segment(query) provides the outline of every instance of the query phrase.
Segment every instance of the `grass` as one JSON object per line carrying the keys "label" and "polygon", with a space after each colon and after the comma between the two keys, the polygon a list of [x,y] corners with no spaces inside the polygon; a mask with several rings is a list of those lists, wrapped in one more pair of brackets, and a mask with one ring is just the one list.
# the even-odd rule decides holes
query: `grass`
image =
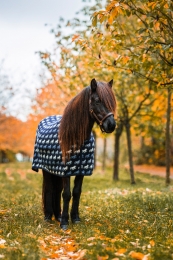
{"label": "grass", "polygon": [[120,259],[166,260],[173,259],[173,187],[165,187],[165,180],[162,178],[139,173],[136,174],[136,185],[130,185],[130,181],[128,173],[122,168],[120,172],[120,181],[116,182],[112,181],[112,170],[108,168],[103,174],[98,168],[92,176],[84,178],[83,190],[81,198],[80,209],[82,221],[78,226],[70,224],[67,233],[60,230],[58,223],[48,224],[43,221],[41,197],[42,176],[29,170],[31,164],[27,163],[17,164],[4,164],[0,165],[0,258],[9,260],[34,259],[82,259],[89,260]]}

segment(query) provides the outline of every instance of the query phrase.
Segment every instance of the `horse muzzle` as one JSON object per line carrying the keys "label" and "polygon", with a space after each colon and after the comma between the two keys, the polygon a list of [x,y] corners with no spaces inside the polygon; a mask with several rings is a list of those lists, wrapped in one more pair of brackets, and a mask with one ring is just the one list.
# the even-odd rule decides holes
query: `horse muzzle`
{"label": "horse muzzle", "polygon": [[102,132],[111,133],[115,130],[116,124],[116,122],[112,114],[111,116],[107,117],[103,122],[103,123],[100,127],[102,131]]}

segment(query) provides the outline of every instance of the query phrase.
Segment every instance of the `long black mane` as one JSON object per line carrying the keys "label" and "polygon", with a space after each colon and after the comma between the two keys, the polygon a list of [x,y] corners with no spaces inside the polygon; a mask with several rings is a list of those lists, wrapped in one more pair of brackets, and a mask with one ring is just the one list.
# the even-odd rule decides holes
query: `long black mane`
{"label": "long black mane", "polygon": [[61,121],[59,132],[59,139],[61,147],[63,158],[65,159],[67,151],[69,151],[73,146],[77,149],[79,149],[86,139],[88,134],[88,127],[90,124],[91,118],[89,114],[89,103],[90,87],[86,87],[77,95],[69,102],[64,111]]}

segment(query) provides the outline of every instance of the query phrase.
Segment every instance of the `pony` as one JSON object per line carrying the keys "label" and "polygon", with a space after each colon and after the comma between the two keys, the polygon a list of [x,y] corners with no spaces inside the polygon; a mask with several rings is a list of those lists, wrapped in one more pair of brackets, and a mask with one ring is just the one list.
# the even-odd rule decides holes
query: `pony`
{"label": "pony", "polygon": [[[113,80],[107,83],[97,81],[93,78],[90,83],[90,86],[86,87],[71,100],[66,106],[62,116],[57,115],[48,117],[44,119],[39,123],[36,136],[32,166],[32,170],[37,172],[42,168],[43,175],[42,198],[44,217],[44,221],[51,221],[53,216],[60,224],[61,229],[65,230],[68,229],[69,221],[69,203],[72,196],[72,205],[70,215],[72,223],[79,223],[81,220],[79,214],[79,205],[82,188],[83,178],[92,174],[94,167],[94,155],[95,143],[92,129],[95,122],[98,124],[102,132],[111,133],[115,130],[116,124],[114,117],[116,113],[116,99],[112,90]],[[75,175],[74,182],[74,186],[72,192],[70,186],[70,177]],[[63,198],[62,209],[61,206],[61,196]]]}

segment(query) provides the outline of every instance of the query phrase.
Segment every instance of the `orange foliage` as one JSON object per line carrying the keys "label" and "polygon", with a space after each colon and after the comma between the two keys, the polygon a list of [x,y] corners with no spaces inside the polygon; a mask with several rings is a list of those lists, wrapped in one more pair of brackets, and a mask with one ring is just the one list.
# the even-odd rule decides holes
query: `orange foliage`
{"label": "orange foliage", "polygon": [[24,129],[23,126],[23,122],[11,116],[7,116],[2,114],[0,116],[0,150],[11,150],[15,152],[17,152],[19,149],[21,141],[20,138]]}
{"label": "orange foliage", "polygon": [[33,113],[29,116],[27,121],[23,122],[15,117],[0,114],[0,150],[9,150],[15,153],[21,152],[31,157],[33,153],[36,131],[38,124],[44,117],[51,115],[58,114],[62,114],[63,110],[66,105],[68,100],[72,98],[69,94],[69,96],[65,93],[54,84],[50,84],[39,90],[36,99],[36,104],[32,107]]}
{"label": "orange foliage", "polygon": [[33,114],[37,119],[37,121],[47,116],[56,114],[62,114],[65,107],[68,101],[70,100],[71,96],[66,94],[62,89],[64,88],[65,91],[65,85],[64,87],[63,83],[59,83],[60,86],[56,86],[55,84],[49,84],[45,86],[45,87],[38,91],[38,94],[36,98],[36,105],[33,106]]}
{"label": "orange foliage", "polygon": [[32,108],[33,111],[26,122],[24,123],[25,131],[22,136],[22,145],[21,150],[26,152],[28,155],[32,156],[34,147],[36,133],[37,127],[40,121],[44,118],[51,115],[58,115],[63,113],[64,108],[69,100],[71,99],[71,96],[70,96],[65,93],[59,88],[54,84],[49,84],[45,86],[45,87],[38,91],[38,94],[36,98],[36,103]]}

